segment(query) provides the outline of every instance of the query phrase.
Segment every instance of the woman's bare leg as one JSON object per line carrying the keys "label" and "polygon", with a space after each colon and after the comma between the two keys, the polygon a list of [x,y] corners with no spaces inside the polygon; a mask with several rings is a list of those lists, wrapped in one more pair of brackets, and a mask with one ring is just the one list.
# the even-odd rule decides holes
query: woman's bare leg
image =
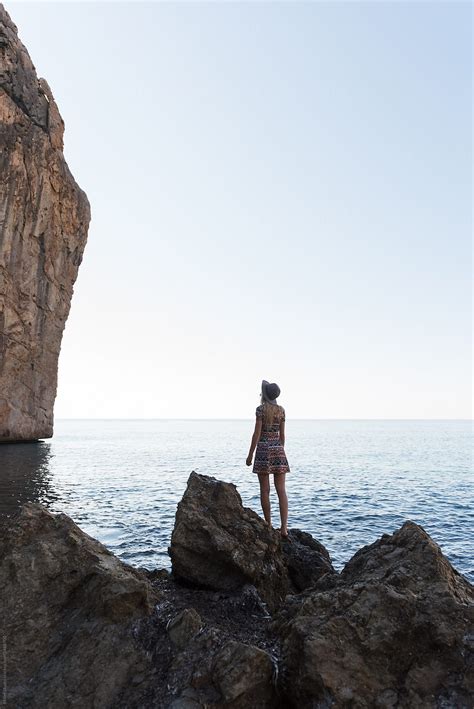
{"label": "woman's bare leg", "polygon": [[285,480],[286,476],[285,472],[280,474],[274,474],[274,480],[275,488],[277,492],[279,500],[280,513],[281,523],[281,534],[287,534],[288,510],[288,502],[287,495],[285,487]]}
{"label": "woman's bare leg", "polygon": [[259,474],[258,476],[260,484],[260,497],[262,508],[266,522],[271,526],[271,516],[270,495],[270,491],[269,474]]}

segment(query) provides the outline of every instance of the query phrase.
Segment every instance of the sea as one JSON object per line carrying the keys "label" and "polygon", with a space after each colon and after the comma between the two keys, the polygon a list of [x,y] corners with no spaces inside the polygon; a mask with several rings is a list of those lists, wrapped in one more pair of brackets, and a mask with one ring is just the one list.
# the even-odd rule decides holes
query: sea
{"label": "sea", "polygon": [[[65,512],[87,533],[98,539],[123,560],[138,567],[172,569],[168,551],[177,505],[183,494],[192,470],[236,485],[243,504],[261,515],[258,478],[245,463],[254,426],[253,420],[86,420],[56,419],[53,438],[31,443],[0,444],[0,518],[12,517],[25,501],[39,502],[54,513]],[[287,420],[285,450],[292,470],[285,477],[289,508],[288,527],[307,531],[327,548],[338,571],[361,547],[397,530],[408,519],[424,527],[457,570],[474,583],[473,538],[474,525],[472,420]],[[280,527],[278,499],[271,479],[272,525]]]}

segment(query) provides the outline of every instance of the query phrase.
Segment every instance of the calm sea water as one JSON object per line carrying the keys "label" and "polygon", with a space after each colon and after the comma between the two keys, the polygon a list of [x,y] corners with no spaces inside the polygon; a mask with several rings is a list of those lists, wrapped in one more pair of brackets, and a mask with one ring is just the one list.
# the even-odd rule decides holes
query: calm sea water
{"label": "calm sea water", "polygon": [[[0,446],[0,515],[11,515],[25,501],[41,502],[54,512],[66,512],[89,534],[99,539],[122,559],[137,566],[171,568],[167,551],[177,507],[191,470],[236,484],[244,504],[261,514],[257,478],[245,464],[254,421],[234,420],[57,420],[52,440],[26,444],[4,444]],[[289,505],[289,526],[306,530],[327,547],[338,570],[362,546],[376,541],[383,533],[393,533],[407,518],[423,526],[459,571],[474,582],[473,544],[474,510],[472,487],[472,421],[288,420],[286,450],[292,471],[286,476]],[[279,527],[278,501],[272,484],[272,525]]]}

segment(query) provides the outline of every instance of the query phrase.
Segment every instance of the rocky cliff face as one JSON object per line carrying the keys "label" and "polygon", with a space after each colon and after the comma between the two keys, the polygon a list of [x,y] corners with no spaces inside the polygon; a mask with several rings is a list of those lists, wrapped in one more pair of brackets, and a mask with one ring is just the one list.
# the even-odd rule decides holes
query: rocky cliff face
{"label": "rocky cliff face", "polygon": [[73,179],[63,156],[63,138],[64,124],[47,82],[38,78],[27,51],[18,38],[17,29],[4,8],[0,5],[0,248],[0,440],[28,440],[53,436],[53,407],[56,394],[58,359],[64,326],[69,312],[73,289],[86,241],[90,215],[90,207],[86,196]]}

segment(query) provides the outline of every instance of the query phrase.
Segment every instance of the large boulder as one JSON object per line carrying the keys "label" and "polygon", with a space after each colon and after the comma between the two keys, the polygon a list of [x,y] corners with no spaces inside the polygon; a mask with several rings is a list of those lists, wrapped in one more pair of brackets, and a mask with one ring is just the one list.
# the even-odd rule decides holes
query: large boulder
{"label": "large boulder", "polygon": [[309,534],[297,529],[289,529],[289,537],[286,541],[256,513],[252,509],[244,507],[236,486],[209,476],[201,475],[193,471],[190,476],[182,499],[178,504],[169,550],[174,577],[180,581],[204,588],[227,590],[235,590],[249,584],[255,587],[271,612],[279,607],[287,594],[296,593],[310,586],[327,573],[335,574],[328,551]]}
{"label": "large boulder", "polygon": [[85,533],[65,514],[53,514],[40,504],[26,503],[18,514],[0,524],[0,607],[4,648],[7,660],[4,688],[7,705],[21,709],[96,709],[130,709],[182,707],[245,709],[257,705],[263,708],[277,707],[275,641],[267,635],[268,614],[253,586],[248,585],[236,592],[200,590],[178,585],[164,569],[147,572],[124,564],[100,543]]}
{"label": "large boulder", "polygon": [[116,699],[132,685],[133,677],[150,669],[150,660],[132,636],[134,623],[152,613],[154,596],[151,584],[141,572],[123,563],[96,540],[85,534],[66,514],[53,515],[39,504],[26,503],[17,517],[11,519],[1,530],[0,543],[0,592],[3,634],[7,659],[7,686],[9,707],[107,707],[116,705]]}
{"label": "large boulder", "polygon": [[286,595],[297,590],[290,579],[279,533],[267,525],[253,510],[243,507],[241,498],[234,484],[220,481],[212,477],[198,474],[193,471],[189,477],[186,490],[177,507],[175,522],[168,551],[171,557],[173,574],[177,580],[204,588],[229,590],[237,589],[247,584],[254,585],[271,612],[280,606]]}
{"label": "large boulder", "polygon": [[420,526],[408,521],[394,535],[385,535],[377,542],[360,550],[346,566],[340,576],[327,574],[311,588],[291,598],[274,621],[274,629],[282,638],[282,670],[280,678],[282,689],[297,709],[329,706],[340,707],[455,708],[471,707],[474,694],[474,595],[472,586],[450,564],[436,544]]}
{"label": "large boulder", "polygon": [[17,29],[4,8],[0,5],[0,143],[1,150],[0,231],[0,440],[30,440],[53,436],[53,407],[56,395],[58,359],[64,327],[69,313],[73,289],[86,242],[90,215],[89,203],[85,194],[77,185],[66,164],[63,153],[64,124],[48,84],[44,79],[39,79],[26,49],[18,38]]}

